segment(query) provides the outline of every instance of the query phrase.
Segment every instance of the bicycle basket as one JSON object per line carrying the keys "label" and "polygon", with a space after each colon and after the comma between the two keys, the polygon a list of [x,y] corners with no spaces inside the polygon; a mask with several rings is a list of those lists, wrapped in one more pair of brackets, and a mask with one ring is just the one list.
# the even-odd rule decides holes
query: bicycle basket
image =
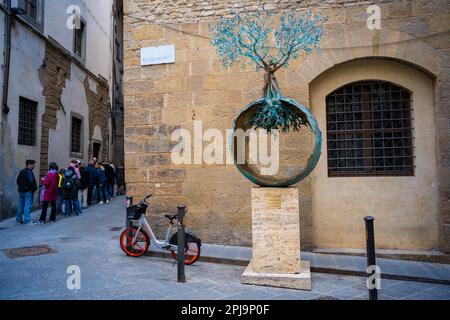
{"label": "bicycle basket", "polygon": [[142,209],[135,205],[127,208],[127,218],[131,220],[138,220],[141,218],[142,214]]}

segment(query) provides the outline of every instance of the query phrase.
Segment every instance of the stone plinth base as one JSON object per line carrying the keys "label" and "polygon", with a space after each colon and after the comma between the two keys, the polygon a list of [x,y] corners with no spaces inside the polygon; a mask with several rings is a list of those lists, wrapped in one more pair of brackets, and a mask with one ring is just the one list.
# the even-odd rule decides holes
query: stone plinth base
{"label": "stone plinth base", "polygon": [[252,261],[249,265],[242,276],[241,283],[245,284],[285,288],[303,290],[311,290],[311,282],[310,263],[307,261],[302,261],[300,273],[296,274],[276,273],[257,273],[253,271],[253,266]]}
{"label": "stone plinth base", "polygon": [[247,284],[260,285],[307,290],[311,290],[310,264],[300,260],[300,237],[299,204],[299,191],[297,187],[283,188],[273,188],[253,187],[252,192],[252,228],[253,256],[252,261],[243,276],[241,282]]}

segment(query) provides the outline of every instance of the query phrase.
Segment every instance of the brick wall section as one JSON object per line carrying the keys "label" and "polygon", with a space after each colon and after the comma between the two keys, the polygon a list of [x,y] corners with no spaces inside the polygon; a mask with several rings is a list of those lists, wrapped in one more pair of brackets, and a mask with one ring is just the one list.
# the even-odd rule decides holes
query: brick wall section
{"label": "brick wall section", "polygon": [[86,76],[84,81],[87,103],[89,107],[89,151],[89,155],[93,154],[93,138],[95,127],[99,126],[101,130],[103,140],[102,143],[102,148],[101,152],[103,160],[108,160],[109,148],[109,138],[108,115],[110,110],[109,97],[109,88],[107,82],[97,78],[97,92],[91,91],[89,84],[89,76]]}
{"label": "brick wall section", "polygon": [[43,94],[45,98],[45,112],[42,117],[41,139],[40,174],[41,177],[47,173],[49,161],[48,156],[49,132],[50,129],[56,130],[57,122],[57,111],[60,110],[60,99],[66,84],[66,79],[70,78],[71,70],[71,61],[60,49],[48,42],[47,41],[44,62],[40,74],[43,81]]}
{"label": "brick wall section", "polygon": [[[192,166],[181,168],[171,165],[169,135],[175,128],[181,126],[190,129],[195,118],[203,120],[205,126],[223,130],[230,127],[235,116],[247,103],[261,96],[262,74],[238,68],[224,69],[218,59],[215,50],[209,43],[208,24],[222,16],[229,16],[234,10],[248,12],[257,9],[257,1],[163,1],[131,0],[125,2],[125,138],[127,177],[130,195],[139,196],[152,192],[157,196],[154,203],[155,213],[152,217],[154,223],[163,224],[159,213],[175,210],[177,203],[187,203],[190,209],[188,223],[207,242],[228,244],[251,245],[250,200],[251,185],[231,166]],[[267,8],[280,11],[293,7],[303,10],[307,8],[317,9],[328,18],[324,45],[343,49],[324,50],[317,59],[306,63],[308,57],[303,56],[286,71],[280,71],[278,78],[283,93],[305,105],[309,104],[309,83],[323,71],[339,63],[357,58],[371,56],[390,56],[413,63],[429,72],[436,80],[436,112],[438,174],[441,220],[441,251],[450,252],[450,114],[449,102],[450,82],[450,39],[448,29],[450,14],[450,1],[298,1],[265,1]],[[301,241],[303,249],[313,249],[311,182],[306,180],[300,186]],[[164,44],[176,44],[176,64],[140,68],[139,48]],[[367,5],[377,3],[381,7],[383,32],[366,33]],[[383,41],[396,43],[388,46],[377,45]],[[298,148],[300,153],[305,151],[306,145]],[[428,54],[418,54],[417,49]]]}

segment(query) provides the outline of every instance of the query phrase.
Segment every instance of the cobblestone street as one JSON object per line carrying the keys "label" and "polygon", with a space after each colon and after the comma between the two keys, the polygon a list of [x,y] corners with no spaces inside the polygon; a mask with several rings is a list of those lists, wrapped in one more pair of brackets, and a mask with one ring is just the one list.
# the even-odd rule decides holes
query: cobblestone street
{"label": "cobblestone street", "polygon": [[[124,220],[123,207],[125,198],[119,198],[109,205],[93,207],[85,211],[85,216],[60,219],[57,223],[37,226],[23,226],[15,224],[14,219],[0,223],[0,299],[12,300],[19,299],[35,300],[40,299],[58,300],[63,299],[115,299],[122,300],[185,299],[202,300],[206,299],[255,300],[337,299],[367,299],[368,295],[364,278],[316,273],[312,274],[313,288],[311,292],[283,289],[242,285],[239,280],[245,268],[240,266],[236,266],[201,262],[186,268],[187,284],[177,284],[176,266],[171,260],[152,257],[144,257],[137,259],[126,257],[120,249],[118,239]],[[382,280],[381,299],[450,299],[450,286],[434,284],[391,280]],[[48,245],[55,249],[55,253],[40,256],[11,259],[4,254],[3,249],[26,247],[37,245]],[[81,290],[72,291],[67,288],[67,268],[73,265],[79,266],[81,270]]]}

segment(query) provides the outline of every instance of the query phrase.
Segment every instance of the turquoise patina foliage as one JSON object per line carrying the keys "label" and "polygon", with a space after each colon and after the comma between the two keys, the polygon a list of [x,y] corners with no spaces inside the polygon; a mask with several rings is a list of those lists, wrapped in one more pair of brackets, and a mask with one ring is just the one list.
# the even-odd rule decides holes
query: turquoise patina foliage
{"label": "turquoise patina foliage", "polygon": [[[313,151],[305,169],[287,178],[279,179],[272,177],[262,176],[247,164],[240,164],[235,161],[236,166],[243,175],[256,184],[267,187],[287,187],[303,180],[314,170],[320,158],[322,146],[322,134],[315,119],[308,108],[288,98],[283,96],[275,76],[276,70],[289,67],[289,62],[299,58],[300,53],[310,53],[314,50],[319,48],[319,44],[324,34],[323,19],[319,14],[314,15],[310,12],[300,15],[293,11],[287,13],[277,18],[272,14],[264,11],[258,11],[252,15],[237,14],[227,19],[223,18],[217,23],[209,27],[212,37],[211,43],[216,47],[219,57],[226,68],[237,64],[244,68],[253,65],[258,70],[265,69],[263,94],[262,98],[251,103],[241,111],[234,123],[234,130],[252,128],[256,129],[260,128],[270,132],[277,130],[282,132],[297,131],[303,126],[307,126],[312,130],[315,142]],[[230,147],[234,154],[234,143]]]}
{"label": "turquoise patina foliage", "polygon": [[275,78],[275,72],[281,68],[289,67],[289,61],[298,59],[300,52],[310,53],[318,47],[323,34],[323,20],[319,14],[314,15],[310,12],[300,15],[291,11],[277,19],[270,13],[263,11],[257,11],[254,15],[248,16],[237,14],[228,19],[221,19],[216,25],[211,25],[212,43],[216,48],[223,65],[227,68],[238,63],[243,69],[252,64],[258,69],[265,69],[264,101],[253,118],[249,120],[254,127],[267,129],[267,131],[278,130],[285,132],[292,130],[297,131],[306,124],[306,118],[297,110],[286,107],[282,101],[283,96]]}

